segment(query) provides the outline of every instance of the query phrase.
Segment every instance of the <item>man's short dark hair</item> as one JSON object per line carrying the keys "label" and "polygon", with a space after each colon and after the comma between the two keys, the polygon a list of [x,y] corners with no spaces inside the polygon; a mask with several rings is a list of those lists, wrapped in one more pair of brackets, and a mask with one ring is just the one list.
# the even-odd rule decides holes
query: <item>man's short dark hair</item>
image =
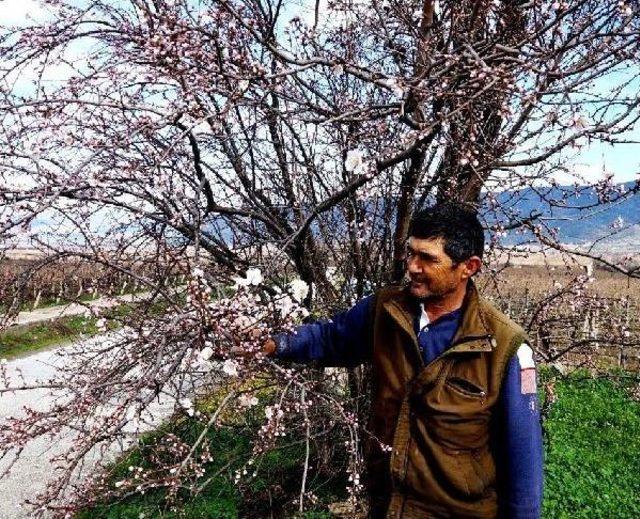
{"label": "man's short dark hair", "polygon": [[475,210],[459,203],[448,202],[431,206],[421,210],[414,215],[410,223],[409,235],[419,239],[442,238],[444,242],[444,251],[456,264],[466,260],[472,256],[482,257],[484,249],[484,232]]}

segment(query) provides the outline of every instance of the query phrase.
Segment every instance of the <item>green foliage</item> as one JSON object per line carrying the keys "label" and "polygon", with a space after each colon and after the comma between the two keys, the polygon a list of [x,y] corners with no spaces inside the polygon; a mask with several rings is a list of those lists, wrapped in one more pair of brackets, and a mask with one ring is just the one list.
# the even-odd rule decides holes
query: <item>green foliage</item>
{"label": "green foliage", "polygon": [[590,377],[588,373],[579,372],[556,384],[557,401],[552,407],[545,423],[546,448],[545,471],[545,496],[543,516],[547,518],[602,518],[609,517],[634,519],[640,517],[640,403],[631,400],[626,389],[631,384],[637,384],[640,379],[627,376],[617,380],[597,379]]}
{"label": "green foliage", "polygon": [[[557,400],[551,408],[545,425],[546,459],[544,518],[640,518],[640,404],[629,397],[627,389],[640,379],[623,374],[614,380],[592,378],[587,372],[578,372],[569,377],[556,379],[555,389]],[[294,517],[305,446],[294,433],[277,448],[263,455],[253,468],[257,474],[236,486],[233,482],[233,474],[251,454],[251,441],[263,414],[264,401],[253,409],[244,423],[212,430],[208,436],[213,452],[214,461],[208,466],[203,480],[217,474],[203,492],[195,496],[184,493],[174,511],[167,503],[165,490],[159,489],[141,496],[135,495],[116,502],[102,504],[77,516],[83,519],[112,519],[145,517],[149,518],[260,517],[269,509],[277,516]],[[113,482],[127,476],[128,465],[152,466],[147,456],[150,446],[168,434],[173,434],[185,441],[193,441],[203,429],[197,420],[184,418],[166,425],[157,431],[142,437],[138,448],[132,451],[115,466],[111,474]],[[306,519],[327,519],[332,516],[327,510],[328,503],[345,499],[345,482],[343,476],[329,477],[325,474],[314,474],[310,481],[310,488],[320,498],[316,506],[299,517]],[[332,459],[334,475],[344,472],[339,455]],[[548,381],[555,376],[551,371],[543,371],[542,379]],[[314,449],[311,459],[317,460],[317,453]]]}
{"label": "green foliage", "polygon": [[[259,456],[253,465],[245,466],[246,460],[251,457],[254,437],[264,417],[265,395],[269,391],[258,391],[262,396],[260,405],[251,409],[243,416],[233,413],[234,421],[208,431],[206,437],[211,450],[213,461],[205,465],[205,474],[198,478],[197,485],[208,482],[199,493],[193,494],[186,490],[180,491],[176,500],[170,501],[166,490],[161,488],[102,503],[77,515],[77,519],[156,518],[211,518],[262,517],[266,510],[270,510],[278,517],[293,517],[301,481],[305,451],[305,444],[295,430],[280,440],[276,447]],[[204,424],[193,418],[183,417],[164,424],[161,428],[140,438],[137,446],[113,466],[108,477],[110,484],[131,476],[129,466],[141,467],[146,470],[155,470],[159,443],[170,436],[186,443],[193,443],[203,431]],[[318,509],[305,512],[300,519],[323,519],[331,516],[323,510],[329,502],[345,499],[346,479],[344,470],[340,465],[344,460],[344,452],[332,459],[332,472],[309,471],[308,489],[318,497]],[[207,401],[198,405],[199,409],[213,411],[222,391],[218,391]],[[234,479],[236,471],[248,470],[237,485]],[[312,442],[312,459],[317,459],[316,444]],[[163,462],[171,462],[171,458],[163,458]],[[198,448],[196,457],[203,451]]]}
{"label": "green foliage", "polygon": [[88,319],[82,316],[72,316],[26,326],[22,326],[7,330],[0,335],[0,358],[11,358],[39,350],[68,341],[81,334],[95,335],[98,331],[95,325],[97,320],[93,318]]}

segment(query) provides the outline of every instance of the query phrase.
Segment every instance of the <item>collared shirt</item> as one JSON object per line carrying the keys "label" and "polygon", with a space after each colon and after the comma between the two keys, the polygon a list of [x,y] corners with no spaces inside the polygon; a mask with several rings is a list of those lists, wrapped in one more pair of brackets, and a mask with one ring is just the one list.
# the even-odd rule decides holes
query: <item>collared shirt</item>
{"label": "collared shirt", "polygon": [[421,303],[414,327],[415,329],[419,347],[423,357],[425,365],[430,363],[450,347],[453,338],[460,324],[463,310],[459,309],[443,315],[431,323]]}
{"label": "collared shirt", "polygon": [[[543,485],[543,449],[540,416],[536,392],[532,350],[524,343],[510,361],[504,378],[499,400],[494,409],[492,442],[495,456],[498,480],[498,492],[500,503],[500,516],[512,519],[536,519],[540,517]],[[318,321],[298,327],[294,334],[282,334],[274,337],[277,345],[276,356],[280,358],[300,362],[316,361],[325,366],[355,366],[371,358],[370,330],[371,326],[370,320],[373,297],[369,296],[360,301],[350,309],[335,315],[332,319]],[[420,349],[426,365],[448,349],[460,323],[462,315],[461,309],[442,316],[433,322],[425,322],[422,309],[417,308],[414,323]]]}

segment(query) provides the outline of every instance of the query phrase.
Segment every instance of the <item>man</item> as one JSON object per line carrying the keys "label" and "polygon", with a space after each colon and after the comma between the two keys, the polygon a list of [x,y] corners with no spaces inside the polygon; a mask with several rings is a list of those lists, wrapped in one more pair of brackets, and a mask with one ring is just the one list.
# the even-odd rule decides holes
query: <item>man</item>
{"label": "man", "polygon": [[408,285],[386,287],[332,319],[299,326],[295,334],[277,336],[265,345],[267,353],[298,362],[316,361],[325,366],[353,366],[369,360],[373,367],[372,414],[367,430],[372,434],[366,447],[368,466],[368,488],[371,499],[370,517],[539,518],[542,495],[542,440],[536,392],[536,374],[531,350],[523,330],[479,295],[471,278],[480,270],[484,245],[484,234],[475,212],[457,204],[442,204],[420,211],[411,222],[406,252]]}

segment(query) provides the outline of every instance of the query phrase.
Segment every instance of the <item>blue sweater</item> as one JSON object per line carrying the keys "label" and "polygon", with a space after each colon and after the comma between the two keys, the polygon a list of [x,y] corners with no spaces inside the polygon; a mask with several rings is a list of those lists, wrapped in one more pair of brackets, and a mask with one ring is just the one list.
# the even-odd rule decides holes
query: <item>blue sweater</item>
{"label": "blue sweater", "polygon": [[[537,395],[528,388],[521,388],[523,368],[520,364],[520,355],[514,355],[507,368],[499,401],[494,411],[492,442],[495,454],[499,489],[500,517],[518,519],[536,519],[540,517],[543,485],[543,450],[540,418]],[[325,366],[355,366],[371,358],[369,336],[372,296],[368,296],[348,310],[335,315],[332,319],[319,321],[298,327],[295,333],[275,336],[277,357],[298,362],[316,361]],[[461,309],[439,318],[420,330],[420,312],[416,312],[415,327],[419,345],[426,364],[432,361],[449,347],[460,322]]]}

